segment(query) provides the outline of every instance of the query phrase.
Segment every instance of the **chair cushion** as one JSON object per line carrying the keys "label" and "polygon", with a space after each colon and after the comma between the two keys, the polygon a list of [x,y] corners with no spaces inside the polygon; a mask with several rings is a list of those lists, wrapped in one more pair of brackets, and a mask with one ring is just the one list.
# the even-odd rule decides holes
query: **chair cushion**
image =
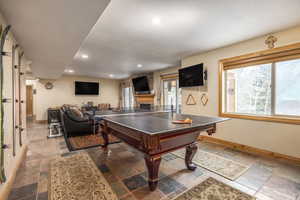
{"label": "chair cushion", "polygon": [[78,107],[74,106],[73,106],[71,107],[70,108],[70,109],[74,114],[75,115],[81,118],[84,117],[83,113],[81,111]]}
{"label": "chair cushion", "polygon": [[72,109],[70,109],[65,112],[70,119],[74,121],[80,122],[89,121],[89,118],[88,118],[84,116],[79,116],[78,113],[77,113]]}

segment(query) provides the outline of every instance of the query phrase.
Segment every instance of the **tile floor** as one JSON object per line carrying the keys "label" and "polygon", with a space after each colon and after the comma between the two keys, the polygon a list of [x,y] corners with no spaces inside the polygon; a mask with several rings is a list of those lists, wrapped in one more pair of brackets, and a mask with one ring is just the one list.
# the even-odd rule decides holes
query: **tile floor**
{"label": "tile floor", "polygon": [[[171,199],[196,184],[211,176],[251,195],[256,196],[258,200],[300,200],[300,166],[270,159],[264,158],[233,150],[217,145],[200,142],[198,148],[251,166],[248,171],[234,181],[230,181],[199,166],[196,171],[192,172],[187,170],[182,159],[170,154],[164,155],[160,168],[160,178],[158,189],[153,192],[149,192],[147,184],[147,173],[142,155],[138,152],[122,143],[110,145],[108,151],[103,151],[100,147],[86,150],[110,184],[113,189],[121,200],[136,200],[145,199],[153,200],[166,199]],[[48,200],[48,189],[49,163],[52,158],[56,156],[67,156],[71,154],[68,150],[62,137],[58,138],[47,139],[47,125],[43,124],[39,124],[29,123],[27,132],[29,143],[29,150],[27,154],[27,158],[18,172],[13,190],[9,196],[9,200]]]}

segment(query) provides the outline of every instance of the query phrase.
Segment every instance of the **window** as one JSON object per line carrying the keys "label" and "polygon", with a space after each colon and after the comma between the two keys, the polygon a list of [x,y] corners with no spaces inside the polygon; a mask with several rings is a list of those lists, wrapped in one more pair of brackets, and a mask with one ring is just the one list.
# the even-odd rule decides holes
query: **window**
{"label": "window", "polygon": [[247,55],[226,59],[220,61],[220,115],[226,117],[273,121],[280,122],[295,123],[300,124],[300,44],[283,47],[269,50]]}
{"label": "window", "polygon": [[132,87],[127,87],[122,89],[124,90],[122,91],[123,95],[123,107],[126,108],[133,108],[134,104],[134,100],[133,96]]}
{"label": "window", "polygon": [[226,111],[231,112],[248,114],[252,114],[271,115],[271,73],[272,65],[270,64],[261,65],[248,67],[235,69],[226,71],[226,75],[227,79],[226,84],[226,97],[227,101],[226,106]]}
{"label": "window", "polygon": [[300,59],[296,59],[298,60],[294,60],[276,63],[275,76],[276,83],[275,92],[275,114],[281,115],[285,115],[300,116]]}

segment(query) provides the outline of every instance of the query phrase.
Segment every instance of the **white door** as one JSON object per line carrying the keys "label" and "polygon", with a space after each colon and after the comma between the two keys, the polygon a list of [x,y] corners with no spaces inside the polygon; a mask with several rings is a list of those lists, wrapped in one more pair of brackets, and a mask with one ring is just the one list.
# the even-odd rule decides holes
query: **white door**
{"label": "white door", "polygon": [[181,90],[178,86],[178,79],[172,79],[170,80],[164,80],[163,83],[163,98],[164,104],[162,104],[168,108],[170,108],[172,104],[173,106],[173,108],[180,112],[181,108]]}

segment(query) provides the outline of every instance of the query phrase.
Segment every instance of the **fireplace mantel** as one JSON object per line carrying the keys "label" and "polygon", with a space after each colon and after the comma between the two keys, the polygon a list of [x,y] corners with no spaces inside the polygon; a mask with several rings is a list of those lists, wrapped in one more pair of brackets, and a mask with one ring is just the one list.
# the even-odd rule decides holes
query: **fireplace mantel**
{"label": "fireplace mantel", "polygon": [[154,100],[155,94],[136,94],[134,95],[135,99],[135,100],[138,105],[141,104],[149,104],[153,105],[154,104]]}

